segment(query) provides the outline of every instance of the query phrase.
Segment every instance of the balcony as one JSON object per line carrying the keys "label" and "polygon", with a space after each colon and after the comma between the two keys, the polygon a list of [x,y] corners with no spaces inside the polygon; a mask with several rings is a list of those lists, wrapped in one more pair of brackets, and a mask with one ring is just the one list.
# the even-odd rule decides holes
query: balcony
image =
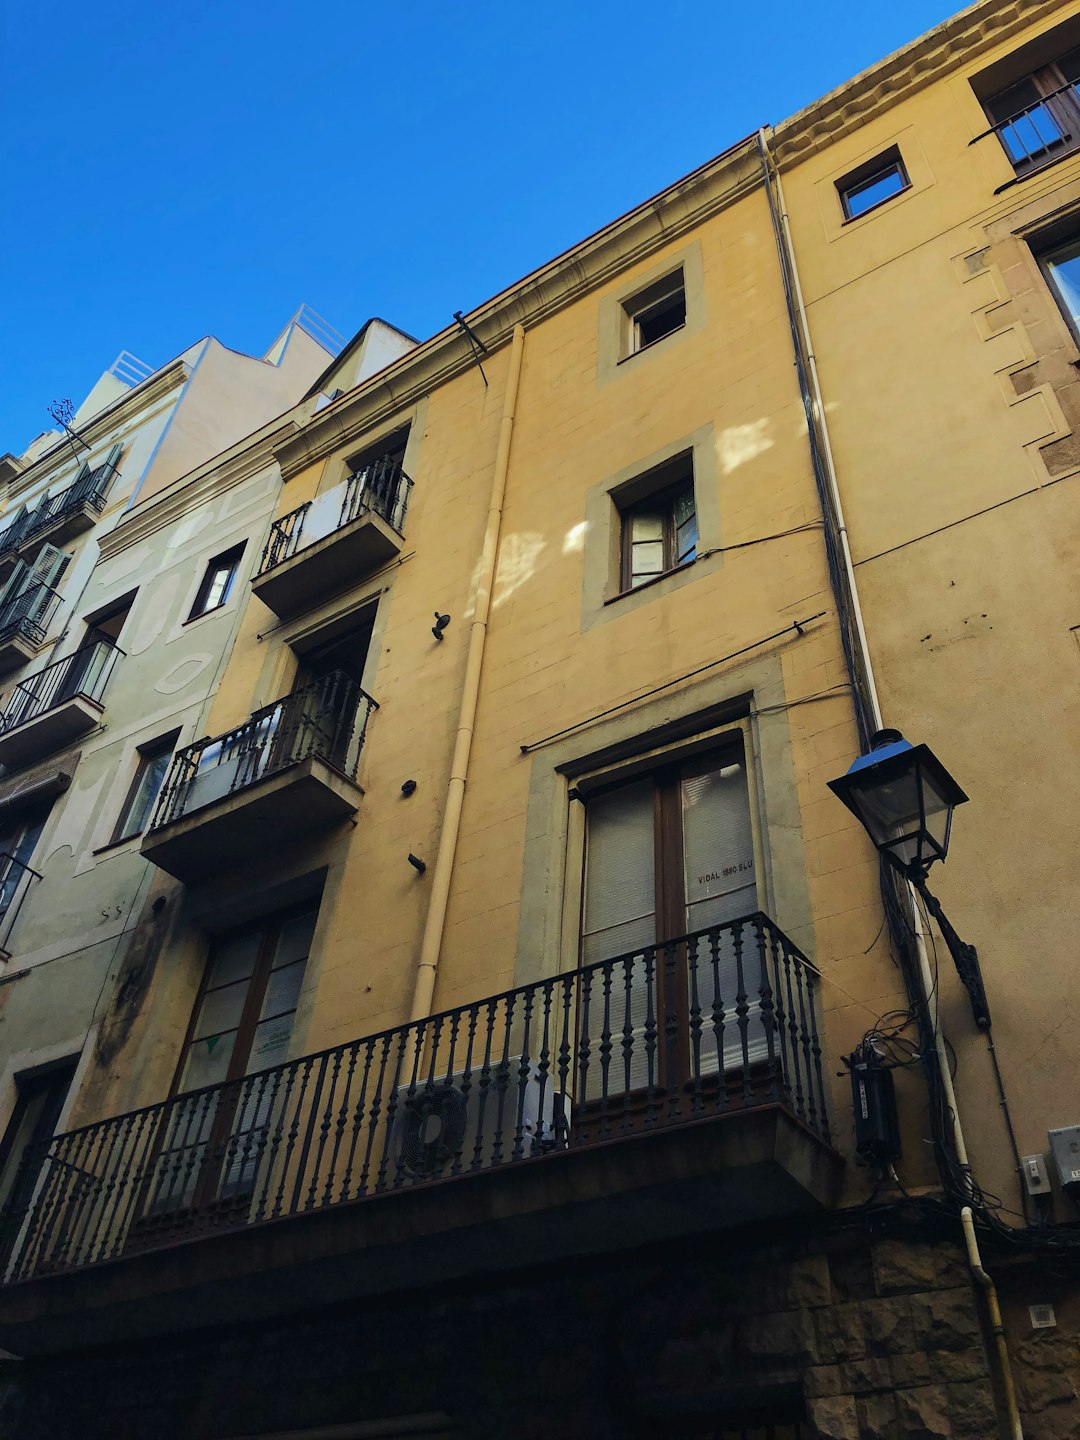
{"label": "balcony", "polygon": [[228,865],[269,853],[295,838],[329,828],[354,815],[363,792],[354,782],[369,716],[378,704],[343,672],[334,672],[256,712],[240,726],[219,736],[200,740],[175,754],[140,853],[185,883],[195,881]]}
{"label": "balcony", "polygon": [[59,591],[43,584],[36,584],[23,591],[7,603],[0,612],[0,676],[19,668],[37,655],[45,641],[49,626],[60,603]]}
{"label": "balcony", "polygon": [[108,461],[92,470],[80,474],[72,484],[54,495],[44,497],[33,510],[21,509],[0,533],[0,561],[10,561],[29,547],[47,541],[58,546],[93,526],[103,510],[108,493],[117,475],[116,464]]}
{"label": "balcony", "polygon": [[39,873],[8,852],[0,852],[0,959],[9,960],[13,952],[10,938],[25,896],[32,885],[41,878]]}
{"label": "balcony", "polygon": [[402,550],[404,524],[412,483],[396,457],[384,457],[351,474],[345,482],[275,521],[264,549],[258,573],[252,581],[252,592],[282,620],[289,620],[329,595],[339,592],[394,558]]}
{"label": "balcony", "polygon": [[106,637],[96,637],[78,650],[21,681],[6,698],[0,717],[0,763],[10,768],[23,765],[67,744],[98,726],[104,711],[102,697],[117,660],[123,653]]}
{"label": "balcony", "polygon": [[766,916],[758,914],[544,980],[451,1011],[63,1134],[27,1150],[13,1194],[33,1197],[0,1219],[6,1286],[0,1290],[0,1344],[24,1356],[68,1343],[89,1324],[98,1343],[179,1326],[219,1323],[453,1278],[484,1268],[512,1267],[820,1210],[833,1204],[842,1161],[830,1145],[816,1009],[817,971]]}

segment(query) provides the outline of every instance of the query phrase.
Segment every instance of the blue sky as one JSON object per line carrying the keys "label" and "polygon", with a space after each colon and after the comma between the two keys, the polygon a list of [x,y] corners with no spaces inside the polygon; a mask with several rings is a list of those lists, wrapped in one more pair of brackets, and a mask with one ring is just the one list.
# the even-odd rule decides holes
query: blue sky
{"label": "blue sky", "polygon": [[776,122],[952,14],[948,0],[910,0],[903,6],[776,0],[769,6],[698,1],[584,0],[578,6],[511,3],[388,3],[203,0],[157,5],[138,0],[3,5],[0,153],[7,203],[0,262],[6,337],[0,401],[0,450],[18,451],[50,423],[45,406],[62,395],[78,401],[123,347],[155,367],[207,332],[236,348],[260,354],[303,300],[349,336],[373,313],[422,338],[762,124]]}

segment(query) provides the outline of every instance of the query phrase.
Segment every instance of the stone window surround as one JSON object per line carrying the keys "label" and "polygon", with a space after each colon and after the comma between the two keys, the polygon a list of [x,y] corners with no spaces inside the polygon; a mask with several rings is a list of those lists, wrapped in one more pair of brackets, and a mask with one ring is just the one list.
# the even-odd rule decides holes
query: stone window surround
{"label": "stone window surround", "polygon": [[[409,429],[403,464],[404,472],[414,479],[418,466],[418,453],[425,429],[428,400],[426,396],[407,410],[377,424],[367,433],[351,442],[346,449],[336,452],[326,459],[314,493],[320,495],[345,482],[350,474],[356,456],[371,450],[400,431]],[[409,510],[411,515],[417,496],[410,495]],[[284,482],[286,494],[288,482]]]}
{"label": "stone window surround", "polygon": [[[586,491],[583,551],[582,633],[599,623],[607,623],[678,588],[699,576],[719,568],[724,558],[718,551],[721,541],[719,468],[714,428],[711,421],[615,473]],[[692,453],[695,501],[698,524],[697,559],[637,589],[622,590],[622,508],[632,500],[647,496],[649,475],[668,467],[671,461],[688,452]]]}
{"label": "stone window surround", "polygon": [[[661,261],[625,280],[601,298],[599,304],[597,354],[597,384],[604,385],[638,371],[649,362],[639,357],[655,356],[678,344],[681,338],[704,329],[706,321],[704,267],[700,240],[666,255]],[[681,268],[686,304],[686,316],[684,324],[664,337],[636,351],[632,347],[632,321],[628,308],[638,296]]]}
{"label": "stone window surround", "polygon": [[[835,242],[860,231],[866,225],[880,219],[879,212],[887,206],[891,209],[908,203],[936,182],[914,126],[907,126],[897,131],[882,136],[871,146],[850,154],[814,184],[826,240]],[[863,214],[850,218],[846,217],[840,197],[840,189],[852,174],[856,174],[879,157],[886,157],[895,150],[900,155],[908,181],[906,187],[879,204],[868,208]]]}
{"label": "stone window surround", "polygon": [[716,745],[725,734],[742,733],[759,872],[758,903],[813,959],[809,892],[788,716],[785,701],[781,653],[772,653],[700,681],[682,691],[646,702],[532,753],[522,877],[518,940],[513,985],[522,985],[578,966],[585,835],[585,807],[570,794],[584,778],[610,778]]}

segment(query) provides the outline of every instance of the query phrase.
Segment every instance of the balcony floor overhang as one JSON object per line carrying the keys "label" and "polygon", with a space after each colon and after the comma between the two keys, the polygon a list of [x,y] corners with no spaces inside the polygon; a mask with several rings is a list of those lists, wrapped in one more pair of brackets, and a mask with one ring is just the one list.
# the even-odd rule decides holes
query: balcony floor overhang
{"label": "balcony floor overhang", "polygon": [[71,1272],[48,1275],[0,1288],[0,1345],[18,1355],[36,1355],[157,1337],[206,1326],[268,1319],[317,1307],[461,1280],[474,1274],[541,1266],[744,1226],[825,1212],[837,1202],[844,1160],[779,1105],[768,1105],[509,1164],[498,1169],[393,1191],[228,1233],[206,1235]]}
{"label": "balcony floor overhang", "polygon": [[4,675],[12,672],[36,657],[42,648],[40,643],[33,642],[24,635],[16,634],[0,640],[0,675]]}
{"label": "balcony floor overhang", "polygon": [[282,620],[293,618],[323,598],[342,591],[396,557],[403,545],[403,537],[379,515],[369,511],[362,514],[342,528],[302,549],[295,555],[252,580],[252,593]]}
{"label": "balcony floor overhang", "polygon": [[57,515],[51,523],[44,524],[29,537],[20,548],[20,553],[24,556],[40,547],[46,541],[52,545],[58,546],[92,528],[100,517],[100,512],[86,502],[64,513]]}
{"label": "balcony floor overhang", "polygon": [[239,789],[233,793],[147,833],[140,854],[186,884],[200,879],[231,865],[277,851],[301,835],[330,828],[354,816],[364,791],[322,759],[312,756]]}
{"label": "balcony floor overhang", "polygon": [[66,745],[97,727],[101,722],[104,707],[80,694],[54,706],[0,734],[0,764],[9,767],[24,765]]}

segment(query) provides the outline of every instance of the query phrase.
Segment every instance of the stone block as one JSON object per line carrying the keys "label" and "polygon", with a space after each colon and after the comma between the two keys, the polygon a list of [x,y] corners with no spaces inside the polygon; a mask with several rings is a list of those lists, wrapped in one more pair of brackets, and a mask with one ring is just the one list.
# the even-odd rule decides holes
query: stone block
{"label": "stone block", "polygon": [[939,1284],[935,1254],[932,1247],[889,1239],[878,1242],[873,1248],[873,1262],[876,1291],[881,1296],[932,1290]]}
{"label": "stone block", "polygon": [[844,1382],[844,1388],[857,1395],[869,1392],[890,1389],[892,1384],[892,1377],[888,1361],[879,1357],[865,1357],[844,1363],[840,1367]]}
{"label": "stone block", "polygon": [[862,1440],[858,1414],[853,1396],[836,1396],[819,1398],[810,1402],[810,1413],[815,1440]]}
{"label": "stone block", "polygon": [[872,1298],[876,1293],[872,1254],[868,1246],[831,1255],[829,1259],[831,1286],[834,1299],[839,1302]]}
{"label": "stone block", "polygon": [[866,1340],[861,1305],[853,1302],[818,1311],[814,1313],[820,1359],[826,1362],[849,1361],[860,1357],[866,1353]]}
{"label": "stone block", "polygon": [[911,1312],[911,1304],[906,1296],[900,1295],[866,1302],[862,1305],[863,1322],[868,1347],[871,1353],[893,1355],[916,1349]]}
{"label": "stone block", "polygon": [[981,1380],[972,1382],[950,1384],[946,1386],[947,1401],[953,1427],[952,1435],[968,1437],[988,1437],[993,1435],[996,1423],[996,1414],[993,1393],[989,1381]]}
{"label": "stone block", "polygon": [[[910,1440],[949,1440],[953,1434],[945,1386],[925,1386],[902,1390],[896,1395],[896,1403],[901,1433]],[[986,1432],[989,1440],[992,1432]]]}
{"label": "stone block", "polygon": [[891,1392],[860,1397],[856,1402],[859,1425],[860,1440],[900,1440],[904,1432],[898,1428],[896,1418],[896,1401]]}
{"label": "stone block", "polygon": [[744,1351],[752,1358],[773,1368],[778,1366],[791,1367],[815,1363],[819,1359],[813,1321],[809,1312],[798,1310],[768,1315],[754,1316],[740,1322],[740,1336]]}
{"label": "stone block", "polygon": [[837,1365],[823,1365],[810,1368],[805,1372],[804,1383],[807,1396],[813,1398],[825,1396],[834,1396],[842,1393],[845,1389],[841,1367]]}
{"label": "stone block", "polygon": [[953,1350],[964,1350],[980,1344],[980,1336],[974,1298],[970,1288],[966,1287],[913,1296],[910,1303],[917,1345],[928,1350],[948,1349]]}
{"label": "stone block", "polygon": [[898,1388],[903,1387],[925,1385],[943,1377],[932,1374],[929,1357],[923,1352],[917,1351],[891,1357],[889,1361],[889,1367],[894,1386]]}
{"label": "stone block", "polygon": [[965,1381],[987,1379],[988,1369],[985,1351],[979,1346],[964,1350],[949,1351],[945,1350],[934,1351],[927,1357],[931,1379],[936,1383]]}
{"label": "stone block", "polygon": [[831,1304],[832,1298],[829,1265],[825,1255],[814,1255],[797,1261],[791,1266],[789,1274],[789,1303],[794,1308],[814,1308]]}

